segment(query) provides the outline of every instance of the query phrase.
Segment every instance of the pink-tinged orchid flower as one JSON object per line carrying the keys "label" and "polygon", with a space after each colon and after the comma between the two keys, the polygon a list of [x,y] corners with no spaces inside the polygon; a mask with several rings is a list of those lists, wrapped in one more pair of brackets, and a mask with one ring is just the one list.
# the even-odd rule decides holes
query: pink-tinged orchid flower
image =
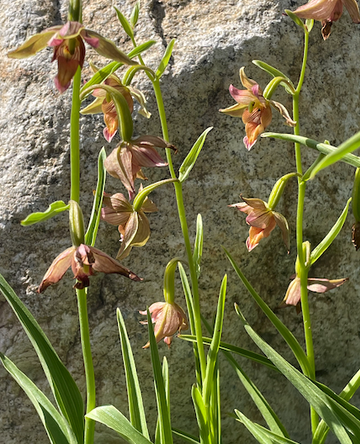
{"label": "pink-tinged orchid flower", "polygon": [[256,142],[258,137],[263,133],[268,125],[270,125],[272,118],[272,111],[271,106],[277,109],[285,119],[287,125],[291,126],[295,126],[296,122],[292,120],[286,108],[278,102],[271,100],[266,100],[263,96],[263,92],[258,84],[253,80],[248,78],[244,71],[244,66],[240,70],[240,79],[242,84],[247,90],[240,90],[231,85],[229,89],[231,96],[236,100],[237,104],[225,109],[219,111],[234,117],[241,117],[245,125],[246,135],[243,140],[246,148],[250,150]]}
{"label": "pink-tinged orchid flower", "polygon": [[87,245],[81,244],[81,246],[68,248],[59,255],[55,259],[46,273],[38,289],[39,293],[43,292],[46,288],[62,279],[66,271],[71,267],[74,277],[77,281],[73,288],[82,289],[89,286],[89,276],[94,275],[94,272],[102,272],[108,274],[115,273],[123,275],[135,281],[141,280],[138,276],[128,269],[124,267],[117,261],[98,249]]}
{"label": "pink-tinged orchid flower", "polygon": [[228,207],[236,207],[238,210],[247,214],[246,221],[249,226],[250,224],[249,235],[246,244],[249,252],[255,248],[263,238],[268,237],[277,224],[282,232],[283,239],[288,251],[290,250],[289,231],[289,227],[287,221],[284,216],[279,213],[269,209],[266,203],[260,199],[254,198],[245,198],[241,196],[244,202],[231,205]]}
{"label": "pink-tinged orchid flower", "polygon": [[54,47],[54,52],[52,61],[57,60],[58,64],[58,73],[54,80],[56,88],[62,93],[67,90],[79,66],[82,68],[85,56],[85,48],[84,41],[94,48],[99,54],[107,58],[130,65],[137,64],[133,61],[117,48],[113,42],[105,38],[93,31],[85,29],[81,23],[70,21],[63,25],[55,26],[47,29],[31,37],[17,49],[8,53],[8,57],[19,59],[30,57],[47,46]]}
{"label": "pink-tinged orchid flower", "polygon": [[147,212],[149,213],[158,211],[157,207],[150,199],[146,198],[143,203],[139,211],[135,211],[130,202],[120,193],[111,196],[110,194],[104,193],[104,201],[105,207],[101,211],[101,218],[112,225],[117,225],[121,236],[121,247],[117,255],[117,259],[121,260],[127,257],[133,247],[140,247],[146,244],[150,236],[150,227],[148,219],[144,213]]}
{"label": "pink-tinged orchid flower", "polygon": [[[173,335],[178,332],[188,329],[188,323],[186,315],[182,308],[175,303],[158,302],[151,305],[149,309],[152,321],[155,325],[154,330],[155,338],[157,343],[164,338],[164,342],[170,347]],[[138,311],[142,315],[147,315],[147,311]],[[142,348],[147,348],[151,345],[149,342]],[[147,321],[141,321],[141,324],[147,325]]]}
{"label": "pink-tinged orchid flower", "polygon": [[[81,111],[82,114],[91,114],[104,113],[104,120],[106,127],[103,132],[105,138],[109,143],[112,140],[118,128],[119,124],[118,117],[114,103],[112,100],[108,101],[108,94],[104,89],[98,88],[93,91],[93,96],[97,97],[92,103]],[[133,112],[133,100],[132,96],[138,101],[141,107],[139,113],[148,118],[152,115],[145,108],[146,101],[145,97],[141,91],[131,86],[125,87],[119,78],[114,73],[105,80],[104,84],[112,87],[122,94],[127,102],[131,113]],[[96,72],[97,70],[93,68]]]}
{"label": "pink-tinged orchid flower", "polygon": [[136,178],[146,179],[141,170],[142,167],[160,167],[169,165],[160,157],[154,147],[163,148],[170,148],[175,150],[175,148],[164,140],[155,136],[141,136],[128,142],[122,141],[105,160],[104,165],[108,173],[112,176],[121,180],[123,184],[128,191],[130,200],[134,198],[135,193],[134,182]]}
{"label": "pink-tinged orchid flower", "polygon": [[325,41],[328,38],[331,32],[332,23],[340,19],[343,12],[343,5],[347,8],[351,18],[354,23],[360,23],[360,14],[358,5],[356,0],[311,0],[310,2],[300,7],[293,13],[299,17],[299,18],[310,19],[321,21],[322,25],[322,34]]}
{"label": "pink-tinged orchid flower", "polygon": [[[335,280],[331,280],[319,278],[308,278],[307,290],[318,293],[324,293],[340,286],[348,280],[348,278],[337,279]],[[300,312],[301,292],[300,278],[297,275],[290,283],[283,301],[286,305],[292,305],[297,307],[297,312]]]}

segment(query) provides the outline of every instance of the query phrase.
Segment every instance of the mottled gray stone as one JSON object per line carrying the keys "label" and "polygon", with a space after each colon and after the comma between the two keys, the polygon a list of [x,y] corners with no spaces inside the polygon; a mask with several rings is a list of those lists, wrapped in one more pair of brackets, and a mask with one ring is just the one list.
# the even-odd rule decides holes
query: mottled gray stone
{"label": "mottled gray stone", "polygon": [[[304,1],[236,0],[172,0],[143,2],[137,36],[138,43],[153,37],[160,42],[144,57],[149,66],[156,67],[169,40],[175,38],[176,44],[170,66],[162,82],[171,140],[180,150],[173,163],[178,166],[200,133],[208,126],[214,127],[184,189],[190,232],[194,238],[196,214],[201,213],[204,221],[205,242],[200,291],[203,311],[209,320],[214,312],[221,279],[225,272],[229,274],[224,340],[245,347],[254,348],[234,314],[233,303],[238,302],[254,328],[282,354],[294,361],[284,343],[241,285],[224,256],[221,244],[230,250],[250,281],[271,307],[276,308],[285,294],[289,277],[294,273],[295,243],[296,183],[291,181],[278,208],[287,217],[292,230],[291,253],[287,256],[278,228],[250,254],[246,250],[247,227],[243,215],[226,205],[239,201],[239,194],[266,199],[277,178],[296,168],[292,145],[272,140],[260,140],[249,154],[243,146],[244,127],[241,120],[222,115],[217,111],[234,103],[227,90],[230,83],[240,88],[238,69],[245,65],[247,74],[264,86],[269,77],[250,63],[258,58],[281,68],[296,82],[301,62],[302,34],[282,12],[286,8],[294,9]],[[69,137],[70,91],[60,96],[52,83],[56,67],[50,64],[51,51],[47,50],[30,59],[16,61],[5,58],[7,53],[33,34],[65,20],[67,4],[45,0],[29,1],[12,0],[0,12],[1,40],[0,195],[0,270],[35,316],[83,390],[84,382],[76,303],[70,273],[57,286],[38,296],[36,289],[53,258],[69,245],[68,224],[64,214],[43,224],[24,228],[18,224],[28,213],[45,210],[54,200],[67,200],[69,193]],[[173,256],[184,255],[172,186],[155,190],[153,197],[160,211],[149,216],[153,234],[145,248],[134,250],[124,263],[145,279],[143,283],[132,283],[118,276],[98,276],[92,279],[89,294],[89,312],[99,405],[112,403],[127,415],[126,392],[115,315],[118,306],[123,312],[133,346],[150,423],[154,431],[155,403],[149,353],[141,348],[147,340],[147,330],[139,324],[139,310],[162,298],[162,279],[164,266]],[[321,40],[318,22],[311,34],[307,75],[301,100],[302,134],[337,145],[358,130],[360,109],[357,86],[360,80],[358,67],[359,29],[345,12],[327,43]],[[309,296],[319,379],[339,392],[359,367],[360,350],[358,257],[350,242],[351,216],[341,233],[312,271],[312,276],[334,278],[347,276],[351,279],[345,286],[325,295]],[[338,217],[351,193],[353,168],[337,164],[309,183],[306,197],[305,238],[316,246]],[[8,444],[31,442],[46,443],[47,438],[31,404],[12,379],[0,368],[1,411],[0,418],[0,442]],[[302,443],[310,442],[307,404],[281,376],[242,360],[244,367],[276,410],[294,439]],[[191,346],[176,339],[170,351],[161,343],[159,352],[168,358],[170,367],[173,425],[195,433],[196,429],[190,391],[194,379]],[[36,355],[8,305],[0,299],[0,349],[43,389],[48,391]],[[249,398],[226,362],[221,362],[224,443],[251,442],[248,432],[226,414],[237,407],[253,420],[262,421]],[[101,115],[81,118],[82,146],[82,205],[88,218],[96,176],[96,158],[103,144],[109,154],[116,141],[109,146],[102,137],[103,122]],[[84,3],[84,22],[88,28],[104,33],[124,49],[130,50],[130,43],[121,30],[110,2],[91,0]],[[153,117],[149,122],[141,116],[136,117],[135,133],[161,134],[153,93],[146,76],[139,76],[138,85],[146,94]],[[118,247],[118,234],[114,228],[102,223],[97,246],[115,256]],[[277,313],[302,342],[302,319],[291,309]],[[122,441],[100,425],[97,429],[96,443],[108,444]],[[145,172],[152,181],[169,177],[166,169]],[[271,131],[288,131],[279,116],[274,115]],[[115,4],[127,15],[133,2],[121,0]],[[120,191],[119,183],[110,177],[106,186],[109,192]],[[308,166],[316,157],[316,153],[304,149],[304,161]],[[292,107],[288,96],[281,91],[275,96],[287,106]],[[104,62],[90,49],[88,57],[99,64]],[[84,77],[89,79],[90,71],[86,63]],[[353,400],[359,406],[359,396]]]}

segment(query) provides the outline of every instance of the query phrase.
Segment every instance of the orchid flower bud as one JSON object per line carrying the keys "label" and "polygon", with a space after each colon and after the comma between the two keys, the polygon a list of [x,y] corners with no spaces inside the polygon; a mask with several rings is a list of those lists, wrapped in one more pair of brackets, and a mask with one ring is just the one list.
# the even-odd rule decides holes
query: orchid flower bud
{"label": "orchid flower bud", "polygon": [[290,173],[286,175],[285,175],[278,180],[274,186],[269,197],[268,202],[268,207],[270,210],[274,210],[278,203],[284,191],[285,187],[286,184],[289,179],[298,175],[297,173]]}
{"label": "orchid flower bud", "polygon": [[69,215],[70,233],[73,245],[73,246],[78,247],[84,243],[85,234],[84,227],[83,214],[81,209],[78,203],[74,200],[70,200],[69,203],[70,207],[69,211]]}

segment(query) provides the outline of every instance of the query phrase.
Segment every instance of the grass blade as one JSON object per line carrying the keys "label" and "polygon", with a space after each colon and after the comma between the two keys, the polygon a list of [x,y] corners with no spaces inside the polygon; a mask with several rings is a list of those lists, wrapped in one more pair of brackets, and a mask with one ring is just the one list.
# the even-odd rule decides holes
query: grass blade
{"label": "grass blade", "polygon": [[183,438],[181,439],[189,444],[200,444],[197,438],[187,433],[176,428],[173,428],[173,434],[181,438]]}

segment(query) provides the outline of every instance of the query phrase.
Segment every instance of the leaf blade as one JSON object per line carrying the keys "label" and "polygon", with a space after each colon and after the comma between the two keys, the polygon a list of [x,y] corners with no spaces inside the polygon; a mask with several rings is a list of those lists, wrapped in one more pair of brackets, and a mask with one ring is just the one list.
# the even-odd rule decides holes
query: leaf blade
{"label": "leaf blade", "polygon": [[29,215],[23,220],[21,222],[21,226],[27,226],[42,222],[57,215],[58,214],[69,209],[69,205],[64,203],[63,201],[57,201],[52,203],[51,203],[48,209],[43,212],[36,212]]}

